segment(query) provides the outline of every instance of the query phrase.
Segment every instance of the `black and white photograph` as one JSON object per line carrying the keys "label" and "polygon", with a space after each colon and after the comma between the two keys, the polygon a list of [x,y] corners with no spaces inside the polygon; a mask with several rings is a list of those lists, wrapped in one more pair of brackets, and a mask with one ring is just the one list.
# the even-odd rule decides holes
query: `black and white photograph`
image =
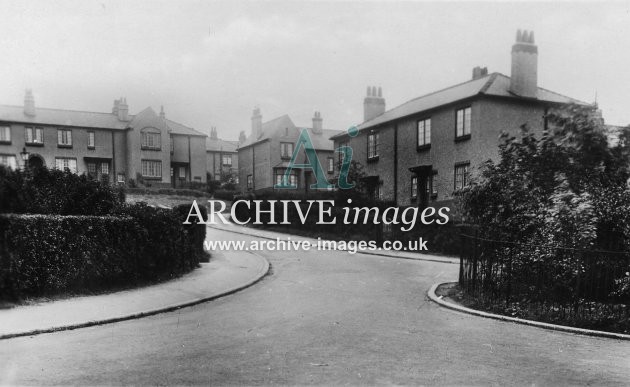
{"label": "black and white photograph", "polygon": [[465,1],[41,0],[0,0],[2,19],[0,77],[0,386],[240,385],[335,386],[629,386],[630,381],[630,1]]}

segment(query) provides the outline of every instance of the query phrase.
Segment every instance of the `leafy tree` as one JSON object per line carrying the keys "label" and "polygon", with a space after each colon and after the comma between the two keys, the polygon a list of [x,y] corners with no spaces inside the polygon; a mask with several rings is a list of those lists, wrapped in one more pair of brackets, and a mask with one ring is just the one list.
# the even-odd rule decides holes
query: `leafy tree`
{"label": "leafy tree", "polygon": [[483,234],[506,240],[528,243],[549,244],[579,248],[629,249],[630,245],[629,215],[630,211],[630,192],[627,183],[630,173],[630,135],[623,134],[615,146],[610,146],[602,120],[597,117],[593,108],[576,105],[572,105],[551,112],[547,117],[550,129],[537,138],[523,125],[519,139],[503,134],[503,142],[499,151],[500,157],[497,163],[489,161],[483,165],[480,178],[462,192],[461,199],[466,220],[479,226]]}

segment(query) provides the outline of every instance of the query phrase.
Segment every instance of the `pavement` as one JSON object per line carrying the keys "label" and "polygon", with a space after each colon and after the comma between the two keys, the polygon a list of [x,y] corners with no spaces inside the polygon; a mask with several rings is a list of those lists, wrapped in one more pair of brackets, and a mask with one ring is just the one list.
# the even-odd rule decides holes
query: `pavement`
{"label": "pavement", "polygon": [[207,263],[200,263],[201,267],[177,279],[154,285],[99,295],[82,296],[59,300],[19,306],[8,309],[0,309],[0,339],[87,327],[142,317],[165,312],[207,301],[235,292],[256,282],[266,274],[269,268],[268,261],[262,256],[247,252],[218,251],[212,253],[212,259]]}

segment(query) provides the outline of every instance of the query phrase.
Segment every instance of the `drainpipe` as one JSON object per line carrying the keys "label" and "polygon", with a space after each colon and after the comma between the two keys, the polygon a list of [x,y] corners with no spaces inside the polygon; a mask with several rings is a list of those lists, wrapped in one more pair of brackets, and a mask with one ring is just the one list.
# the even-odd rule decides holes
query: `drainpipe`
{"label": "drainpipe", "polygon": [[399,125],[395,124],[394,129],[394,164],[393,168],[394,168],[393,172],[394,180],[394,201],[395,205],[398,205],[397,197],[398,181],[398,126]]}

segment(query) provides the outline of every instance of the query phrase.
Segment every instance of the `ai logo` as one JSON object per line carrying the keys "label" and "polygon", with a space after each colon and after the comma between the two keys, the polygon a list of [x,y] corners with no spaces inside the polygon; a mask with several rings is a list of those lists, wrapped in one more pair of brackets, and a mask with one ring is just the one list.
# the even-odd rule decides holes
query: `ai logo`
{"label": "ai logo", "polygon": [[[291,172],[294,168],[298,169],[311,170],[316,178],[316,183],[311,185],[309,189],[327,189],[334,188],[334,185],[329,183],[323,171],[316,152],[309,134],[306,129],[302,129],[299,137],[294,149],[291,159],[280,184],[274,184],[274,189],[297,189],[298,186],[289,184]],[[354,187],[354,182],[350,184],[347,180],[352,157],[352,148],[349,146],[342,146],[334,150],[342,155],[342,161],[337,185],[339,189],[350,189]],[[296,162],[300,149],[303,145],[308,163],[300,164]],[[349,137],[356,137],[359,132],[357,128],[353,126],[347,130]]]}

